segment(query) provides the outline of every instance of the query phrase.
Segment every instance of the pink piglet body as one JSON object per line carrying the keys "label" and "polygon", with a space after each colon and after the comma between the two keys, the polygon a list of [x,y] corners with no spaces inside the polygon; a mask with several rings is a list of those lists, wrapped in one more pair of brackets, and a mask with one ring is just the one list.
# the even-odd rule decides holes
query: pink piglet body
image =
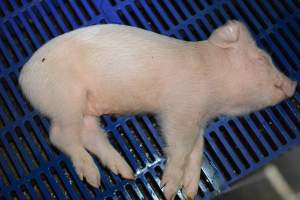
{"label": "pink piglet body", "polygon": [[87,150],[95,154],[103,165],[126,178],[134,178],[132,169],[113,147],[109,143],[97,120],[99,115],[115,113],[120,114],[146,112],[157,113],[161,122],[162,133],[166,140],[167,146],[165,150],[167,161],[161,183],[166,199],[173,199],[179,189],[183,187],[183,192],[186,197],[194,198],[197,192],[203,146],[203,131],[208,120],[222,114],[235,116],[244,114],[261,109],[267,106],[271,106],[293,95],[297,84],[275,68],[270,56],[265,52],[257,47],[246,27],[242,23],[235,21],[230,21],[214,31],[208,40],[196,42],[188,42],[164,36],[137,28],[120,25],[97,25],[79,29],[62,35],[52,40],[40,48],[25,65],[21,72],[19,81],[23,92],[32,105],[51,119],[50,140],[58,148],[70,157],[79,177],[95,187],[100,187],[100,174],[95,164]]}

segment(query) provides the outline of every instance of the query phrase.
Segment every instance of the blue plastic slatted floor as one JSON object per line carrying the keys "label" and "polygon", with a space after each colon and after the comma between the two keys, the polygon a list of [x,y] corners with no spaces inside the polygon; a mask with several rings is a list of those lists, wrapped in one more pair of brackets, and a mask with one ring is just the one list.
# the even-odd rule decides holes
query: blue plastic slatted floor
{"label": "blue plastic slatted floor", "polygon": [[[32,109],[21,94],[17,81],[20,70],[36,49],[55,36],[82,26],[103,23],[117,23],[140,27],[159,33],[186,40],[205,40],[213,30],[230,19],[238,19],[244,21],[249,26],[259,45],[269,52],[280,69],[291,77],[300,81],[300,0],[233,1],[217,0],[161,0],[101,0],[0,0],[0,173],[0,199],[51,199],[147,199],[162,199],[162,193],[157,185],[162,171],[162,141],[158,133],[159,129],[153,117],[146,115],[131,117],[117,117],[103,116],[102,120],[113,145],[124,155],[130,164],[139,175],[135,182],[129,182],[114,175],[99,165],[102,175],[102,186],[98,189],[94,189],[79,180],[69,160],[49,144],[48,135],[49,121]],[[300,139],[300,92],[299,87],[295,96],[277,106],[240,118],[219,118],[211,122],[206,132],[205,159],[202,168],[202,174],[197,198],[208,199],[227,188],[233,183],[299,143]]]}

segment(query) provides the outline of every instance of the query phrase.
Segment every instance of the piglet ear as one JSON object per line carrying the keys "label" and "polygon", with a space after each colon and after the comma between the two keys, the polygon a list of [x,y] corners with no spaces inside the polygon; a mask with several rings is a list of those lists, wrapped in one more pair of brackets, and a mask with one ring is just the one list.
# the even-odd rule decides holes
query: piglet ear
{"label": "piglet ear", "polygon": [[231,47],[239,40],[242,23],[233,20],[228,22],[224,25],[215,30],[211,35],[208,40],[209,41],[215,45],[220,47],[223,48],[227,48]]}

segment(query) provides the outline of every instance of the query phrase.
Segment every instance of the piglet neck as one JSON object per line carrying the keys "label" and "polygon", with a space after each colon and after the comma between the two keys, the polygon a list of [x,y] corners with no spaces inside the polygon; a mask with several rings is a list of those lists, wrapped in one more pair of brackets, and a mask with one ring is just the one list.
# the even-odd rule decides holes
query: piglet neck
{"label": "piglet neck", "polygon": [[200,42],[194,43],[194,63],[198,66],[200,71],[199,75],[201,79],[206,80],[201,84],[205,84],[207,98],[203,106],[206,108],[206,118],[214,118],[220,115],[227,115],[234,106],[236,102],[234,96],[236,91],[232,91],[232,82],[231,77],[232,67],[228,58],[228,54],[226,49],[221,48],[214,45],[207,41],[202,41]]}

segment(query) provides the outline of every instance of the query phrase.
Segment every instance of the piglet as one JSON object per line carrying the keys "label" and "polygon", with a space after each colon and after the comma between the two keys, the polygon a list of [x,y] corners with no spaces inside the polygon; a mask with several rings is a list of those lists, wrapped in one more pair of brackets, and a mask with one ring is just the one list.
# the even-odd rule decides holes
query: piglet
{"label": "piglet", "polygon": [[196,42],[187,42],[164,36],[137,28],[121,25],[96,25],[78,29],[54,38],[35,52],[31,59],[23,67],[19,80],[23,93],[35,108],[51,119],[50,139],[51,143],[71,158],[78,175],[81,179],[85,178],[88,183],[96,188],[100,186],[100,174],[91,156],[88,151],[96,155],[103,165],[115,173],[132,180],[135,174],[120,154],[112,147],[98,123],[98,116],[105,114],[116,113],[120,114],[146,112],[157,113],[167,145],[165,149],[167,160],[162,179],[161,186],[167,199],[174,199],[178,190],[182,188],[184,195],[189,198],[194,198],[197,192],[203,148],[203,132],[208,120],[219,115],[228,115],[233,116],[245,114],[277,103],[293,95],[296,83],[277,70],[272,62],[271,58],[266,52],[259,48],[244,25],[237,21],[230,21],[215,30],[207,40]]}

